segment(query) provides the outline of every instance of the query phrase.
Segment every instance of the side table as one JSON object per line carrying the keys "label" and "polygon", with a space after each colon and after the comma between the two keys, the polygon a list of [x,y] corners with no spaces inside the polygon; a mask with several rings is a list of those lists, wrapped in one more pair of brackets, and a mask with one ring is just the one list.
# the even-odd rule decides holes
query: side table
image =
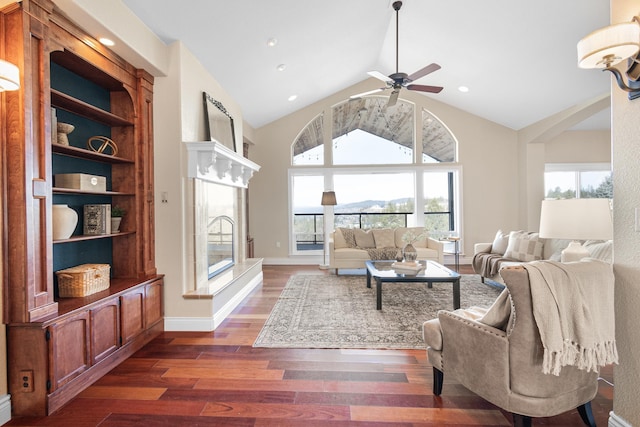
{"label": "side table", "polygon": [[447,242],[453,242],[454,244],[454,249],[453,253],[454,257],[454,263],[455,271],[458,272],[459,270],[459,257],[460,253],[459,248],[459,242],[460,238],[455,236],[453,237],[443,237],[439,239],[440,241]]}

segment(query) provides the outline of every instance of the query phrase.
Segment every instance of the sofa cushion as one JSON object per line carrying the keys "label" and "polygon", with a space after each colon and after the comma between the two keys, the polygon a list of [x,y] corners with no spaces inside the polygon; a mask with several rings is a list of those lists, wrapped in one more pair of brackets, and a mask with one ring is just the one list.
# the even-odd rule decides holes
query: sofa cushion
{"label": "sofa cushion", "polygon": [[395,247],[394,230],[392,229],[373,229],[372,232],[374,237],[375,243],[375,248],[380,248]]}
{"label": "sofa cushion", "polygon": [[333,237],[334,245],[334,249],[340,249],[349,247],[347,243],[341,230],[342,229],[336,229],[334,232]]}
{"label": "sofa cushion", "polygon": [[371,259],[367,250],[352,248],[345,248],[334,251],[334,259],[339,260],[354,260],[363,261]]}
{"label": "sofa cushion", "polygon": [[403,248],[407,244],[403,241],[403,237],[407,232],[412,232],[416,235],[423,234],[421,238],[413,243],[411,244],[416,248],[424,248],[428,247],[427,241],[428,237],[428,233],[426,231],[423,227],[400,227],[395,229],[395,246],[399,248]]}
{"label": "sofa cushion", "polygon": [[354,229],[355,240],[356,242],[356,246],[360,248],[374,248],[376,247],[373,233],[369,230],[367,231],[360,229]]}
{"label": "sofa cushion", "polygon": [[491,248],[491,253],[497,254],[504,255],[507,249],[509,240],[509,233],[505,234],[502,230],[498,230],[494,238]]}
{"label": "sofa cushion", "polygon": [[522,231],[512,231],[509,235],[509,241],[507,249],[504,255],[507,258],[514,259],[520,261],[527,262],[542,259],[543,249],[544,247],[543,242],[539,240],[538,233],[529,233]]}

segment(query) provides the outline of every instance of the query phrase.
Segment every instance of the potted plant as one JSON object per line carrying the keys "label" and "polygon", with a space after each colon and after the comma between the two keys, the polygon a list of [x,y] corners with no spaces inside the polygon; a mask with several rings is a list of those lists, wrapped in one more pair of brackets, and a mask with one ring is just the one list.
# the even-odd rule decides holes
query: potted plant
{"label": "potted plant", "polygon": [[117,205],[111,207],[111,232],[113,233],[121,231],[119,230],[122,218],[126,212],[123,208]]}

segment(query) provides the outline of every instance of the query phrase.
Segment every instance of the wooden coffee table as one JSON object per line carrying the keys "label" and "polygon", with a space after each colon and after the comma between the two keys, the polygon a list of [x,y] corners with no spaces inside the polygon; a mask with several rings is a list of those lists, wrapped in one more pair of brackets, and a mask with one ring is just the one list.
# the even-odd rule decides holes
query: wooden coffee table
{"label": "wooden coffee table", "polygon": [[367,287],[371,289],[371,279],[374,278],[376,282],[376,306],[377,310],[381,310],[382,306],[382,283],[387,282],[394,282],[398,283],[409,282],[422,282],[427,283],[430,289],[433,283],[452,283],[453,291],[453,308],[456,309],[460,308],[460,279],[461,275],[434,261],[418,261],[424,265],[424,269],[415,275],[397,274],[392,268],[393,261],[377,261],[367,260],[365,263],[367,271]]}

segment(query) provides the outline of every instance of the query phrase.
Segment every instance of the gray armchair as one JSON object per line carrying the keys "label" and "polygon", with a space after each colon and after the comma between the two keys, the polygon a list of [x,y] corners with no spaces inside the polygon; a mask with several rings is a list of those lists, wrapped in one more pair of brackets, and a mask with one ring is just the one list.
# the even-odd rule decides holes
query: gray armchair
{"label": "gray armchair", "polygon": [[[504,268],[501,272],[507,288],[497,300],[503,300],[502,309],[496,303],[489,310],[474,308],[470,310],[440,311],[437,319],[425,322],[423,330],[429,360],[433,367],[433,395],[440,395],[443,387],[443,376],[445,372],[473,392],[506,411],[512,412],[515,426],[531,426],[531,417],[544,417],[553,416],[577,408],[585,424],[595,426],[590,401],[596,396],[598,372],[581,370],[573,366],[563,366],[559,375],[543,374],[543,346],[533,312],[529,273],[524,266]],[[613,289],[613,279],[611,274],[611,283],[602,283],[603,288]],[[594,268],[612,269],[601,264]]]}

